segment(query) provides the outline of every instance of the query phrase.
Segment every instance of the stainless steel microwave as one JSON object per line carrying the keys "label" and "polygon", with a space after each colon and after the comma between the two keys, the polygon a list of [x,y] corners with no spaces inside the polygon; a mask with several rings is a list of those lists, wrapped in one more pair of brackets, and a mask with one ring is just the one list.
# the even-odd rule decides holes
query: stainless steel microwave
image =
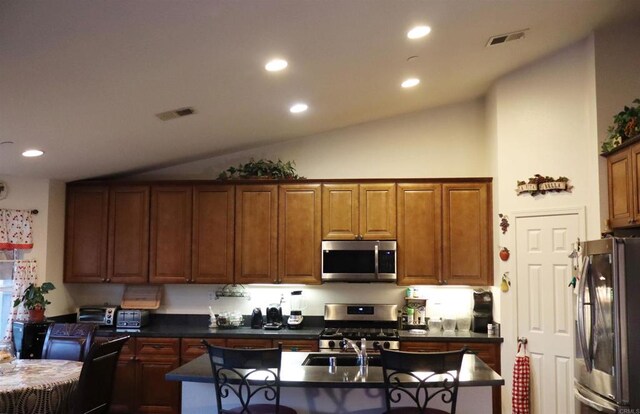
{"label": "stainless steel microwave", "polygon": [[395,282],[397,278],[396,267],[397,263],[396,252],[396,241],[375,241],[362,240],[358,241],[322,241],[322,281],[327,282]]}
{"label": "stainless steel microwave", "polygon": [[115,326],[116,322],[116,316],[117,312],[120,308],[119,306],[107,305],[96,305],[82,306],[78,308],[77,315],[77,323],[93,323],[104,326]]}

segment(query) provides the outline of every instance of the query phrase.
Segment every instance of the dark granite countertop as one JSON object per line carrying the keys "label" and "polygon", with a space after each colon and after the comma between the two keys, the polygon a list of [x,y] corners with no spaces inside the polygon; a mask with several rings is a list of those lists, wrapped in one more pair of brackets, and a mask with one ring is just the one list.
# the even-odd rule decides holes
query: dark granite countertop
{"label": "dark granite countertop", "polygon": [[[314,387],[337,388],[384,388],[384,383],[381,367],[369,366],[364,374],[360,372],[360,367],[336,367],[335,373],[330,373],[328,367],[320,366],[302,366],[303,361],[310,354],[306,352],[282,352],[281,387]],[[497,386],[504,385],[504,379],[477,357],[471,354],[465,354],[460,377],[460,387],[489,386]],[[202,355],[194,360],[166,374],[165,379],[172,381],[213,383],[210,361],[207,355]]]}
{"label": "dark granite countertop", "polygon": [[427,330],[425,332],[417,333],[413,333],[408,330],[400,330],[399,335],[401,341],[417,341],[440,342],[470,342],[503,343],[503,337],[491,336],[485,333],[477,333],[470,331],[442,331],[434,332]]}
{"label": "dark granite countertop", "polygon": [[[321,332],[323,323],[322,317],[305,317],[305,325],[303,329],[293,330],[285,328],[278,330],[250,329],[248,320],[244,321],[244,326],[232,329],[210,328],[208,315],[152,314],[148,325],[138,330],[119,330],[115,328],[100,328],[97,332],[97,336],[117,336],[125,334],[133,336],[146,337],[208,338],[254,338],[277,339],[302,339],[317,340]],[[475,332],[449,332],[441,331],[436,333],[427,331],[423,333],[415,334],[407,330],[400,330],[399,335],[401,341],[465,342],[466,341],[496,343],[503,342],[503,338]]]}

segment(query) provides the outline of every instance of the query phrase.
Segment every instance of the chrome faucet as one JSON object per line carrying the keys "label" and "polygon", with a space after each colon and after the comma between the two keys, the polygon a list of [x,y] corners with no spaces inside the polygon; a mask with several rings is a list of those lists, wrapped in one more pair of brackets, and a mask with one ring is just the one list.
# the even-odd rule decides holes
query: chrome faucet
{"label": "chrome faucet", "polygon": [[366,339],[362,337],[361,342],[360,348],[358,348],[358,345],[352,340],[345,338],[343,341],[343,350],[346,350],[347,347],[350,346],[355,350],[357,356],[357,360],[358,366],[363,367],[368,366],[368,358],[366,348]]}

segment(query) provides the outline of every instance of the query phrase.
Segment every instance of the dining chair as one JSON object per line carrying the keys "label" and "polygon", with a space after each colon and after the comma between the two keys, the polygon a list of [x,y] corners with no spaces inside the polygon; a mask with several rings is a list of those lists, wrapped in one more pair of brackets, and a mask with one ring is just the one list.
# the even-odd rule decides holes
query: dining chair
{"label": "dining chair", "polygon": [[110,407],[112,392],[119,355],[124,344],[131,336],[125,336],[107,342],[94,344],[87,355],[82,367],[78,384],[73,400],[71,410],[71,414],[104,414],[108,413]]}
{"label": "dining chair", "polygon": [[[387,350],[379,346],[385,385],[386,414],[455,414],[460,372],[463,358],[466,348],[457,351],[441,352],[408,352]],[[439,408],[427,407],[437,400],[439,401]],[[446,412],[441,408],[450,410]]]}
{"label": "dining chair", "polygon": [[42,359],[54,359],[78,361],[83,361],[88,353],[93,343],[96,328],[96,324],[82,323],[84,324],[62,323],[54,323],[49,326],[45,337],[42,354]]}
{"label": "dining chair", "polygon": [[[203,339],[202,343],[207,347],[214,379],[217,407],[219,413],[224,414],[297,414],[296,409],[280,404],[280,372],[282,348],[281,342],[277,348],[257,349],[236,349],[213,346]],[[253,397],[258,395],[265,400],[258,403],[252,401]],[[226,407],[233,406],[233,408],[223,408],[223,399]]]}

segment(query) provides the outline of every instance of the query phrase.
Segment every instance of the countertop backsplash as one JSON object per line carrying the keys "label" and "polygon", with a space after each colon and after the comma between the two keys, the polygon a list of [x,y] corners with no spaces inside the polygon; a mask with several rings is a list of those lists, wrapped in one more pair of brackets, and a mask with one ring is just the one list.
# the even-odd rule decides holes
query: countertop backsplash
{"label": "countertop backsplash", "polygon": [[[161,306],[155,313],[188,314],[208,314],[209,305],[216,312],[236,310],[244,314],[250,314],[255,307],[259,307],[263,310],[272,303],[279,303],[281,295],[284,299],[282,306],[284,314],[289,314],[290,306],[291,292],[295,290],[303,290],[303,314],[322,316],[325,303],[389,303],[401,306],[405,304],[406,287],[382,283],[328,283],[321,285],[245,285],[250,298],[228,297],[216,299],[215,292],[223,288],[223,285],[206,285],[186,284],[164,285],[162,295]],[[471,312],[473,288],[466,286],[411,286],[417,289],[419,296],[427,299],[427,316],[434,317],[460,316]],[[67,284],[67,288],[75,306],[93,304],[120,304],[125,284]]]}

